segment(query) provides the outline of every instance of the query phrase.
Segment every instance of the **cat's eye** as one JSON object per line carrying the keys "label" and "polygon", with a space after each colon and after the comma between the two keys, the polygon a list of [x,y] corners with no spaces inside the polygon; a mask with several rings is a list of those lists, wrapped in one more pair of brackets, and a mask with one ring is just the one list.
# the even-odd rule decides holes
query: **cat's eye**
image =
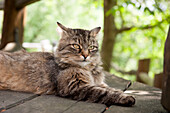
{"label": "cat's eye", "polygon": [[97,48],[94,46],[89,46],[88,48],[89,50],[93,50]]}
{"label": "cat's eye", "polygon": [[72,47],[76,49],[80,49],[80,46],[76,44],[73,44]]}

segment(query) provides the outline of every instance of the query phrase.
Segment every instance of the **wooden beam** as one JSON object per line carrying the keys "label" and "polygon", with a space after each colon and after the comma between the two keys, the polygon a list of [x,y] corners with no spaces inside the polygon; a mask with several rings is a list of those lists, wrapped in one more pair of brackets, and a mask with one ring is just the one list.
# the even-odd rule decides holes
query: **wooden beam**
{"label": "wooden beam", "polygon": [[16,0],[16,1],[15,5],[17,9],[20,9],[28,5],[37,1],[41,1],[39,0]]}
{"label": "wooden beam", "polygon": [[[24,7],[37,1],[41,1],[39,0],[15,0],[15,5],[17,9],[20,9]],[[4,1],[6,0],[2,0],[1,2],[0,0],[0,10],[3,10],[4,8]]]}
{"label": "wooden beam", "polygon": [[0,1],[0,10],[3,10],[4,8],[4,0]]}

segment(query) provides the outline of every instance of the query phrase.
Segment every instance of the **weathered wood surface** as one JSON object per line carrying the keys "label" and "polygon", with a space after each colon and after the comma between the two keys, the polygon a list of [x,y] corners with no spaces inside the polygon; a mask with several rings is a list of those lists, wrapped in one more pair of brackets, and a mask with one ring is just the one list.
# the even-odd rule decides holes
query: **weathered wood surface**
{"label": "weathered wood surface", "polygon": [[[93,103],[89,103],[81,101],[77,101],[63,98],[54,96],[55,95],[43,95],[39,96],[37,95],[18,92],[8,91],[0,91],[0,109],[5,112],[2,113],[167,113],[160,104],[161,92],[159,89],[155,88],[136,82],[135,82],[126,93],[130,93],[130,94],[135,96],[136,98],[136,102],[135,106],[131,107],[125,107],[117,106],[113,105],[106,110],[106,106],[102,104]],[[121,89],[125,89],[124,88],[128,82],[128,81],[125,80],[106,73],[106,81],[110,86]],[[6,108],[8,109],[6,110],[2,110]]]}
{"label": "weathered wood surface", "polygon": [[14,103],[20,100],[22,100],[29,97],[34,95],[35,94],[23,93],[17,92],[5,91],[1,91],[0,94],[0,108],[2,108],[6,106],[12,104],[10,103]]}

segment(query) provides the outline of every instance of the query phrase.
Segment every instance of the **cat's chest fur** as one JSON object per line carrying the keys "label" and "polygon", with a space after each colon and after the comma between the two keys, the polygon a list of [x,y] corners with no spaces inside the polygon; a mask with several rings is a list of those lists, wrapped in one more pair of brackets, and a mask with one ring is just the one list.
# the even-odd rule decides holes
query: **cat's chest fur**
{"label": "cat's chest fur", "polygon": [[87,64],[89,65],[82,66],[78,66],[72,65],[58,61],[57,60],[58,66],[59,64],[60,69],[64,69],[59,72],[63,74],[63,70],[65,74],[66,73],[70,73],[70,74],[67,75],[70,76],[71,76],[71,71],[72,72],[80,74],[83,73],[83,76],[87,78],[84,79],[87,79],[90,84],[96,85],[101,84],[104,80],[104,74],[102,72],[102,68],[99,64],[93,63]]}

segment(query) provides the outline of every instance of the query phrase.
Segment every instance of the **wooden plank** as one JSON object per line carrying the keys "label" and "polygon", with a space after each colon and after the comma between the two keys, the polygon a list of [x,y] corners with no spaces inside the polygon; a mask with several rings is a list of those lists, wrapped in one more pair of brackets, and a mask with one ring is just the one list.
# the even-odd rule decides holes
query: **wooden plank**
{"label": "wooden plank", "polygon": [[165,43],[164,56],[164,67],[163,72],[164,76],[163,80],[164,79],[163,83],[163,87],[162,92],[163,90],[162,94],[162,98],[161,102],[164,107],[170,112],[170,27],[169,25],[169,29],[167,38]]}
{"label": "wooden plank", "polygon": [[80,102],[59,97],[50,95],[44,95],[29,101],[25,103],[10,109],[5,112],[6,113],[12,113],[10,112],[17,113],[88,113],[101,113],[106,107],[105,105],[101,104],[94,103]]}
{"label": "wooden plank", "polygon": [[[7,110],[5,113],[54,113],[88,113],[100,113],[104,111],[106,105],[93,103],[88,103],[80,101],[78,102],[76,101],[63,98],[54,96],[55,95],[43,95],[26,102],[17,106]],[[141,113],[153,113],[157,112],[166,113],[166,112],[163,108],[160,103],[161,94],[161,90],[157,88],[151,87],[141,83],[135,82],[125,93],[128,95],[134,95],[136,99],[136,104],[132,107],[126,107],[116,106],[112,105],[109,109],[104,112],[109,113],[132,113],[136,112]],[[106,81],[113,87],[117,89],[118,88],[123,89],[127,83],[129,81],[114,76],[107,73],[106,74]],[[0,100],[4,98],[3,97],[7,94],[4,94],[0,95]],[[15,92],[11,92],[11,95],[14,95]],[[10,98],[14,98],[16,97],[12,97]],[[4,100],[8,100],[7,98]]]}
{"label": "wooden plank", "polygon": [[80,101],[80,102],[77,103],[69,109],[62,113],[101,113],[105,110],[106,106],[102,104],[93,103],[89,103]]}
{"label": "wooden plank", "polygon": [[[110,73],[105,72],[106,76],[105,81],[109,86],[115,88],[115,89],[119,89],[123,90],[125,88],[129,81],[127,80],[125,80],[116,76],[112,75],[108,74]],[[118,82],[117,80],[118,78]],[[120,85],[120,83],[121,83],[121,84]]]}
{"label": "wooden plank", "polygon": [[16,1],[15,5],[17,9],[20,9],[26,6],[35,2],[39,1],[41,0],[16,0]]}
{"label": "wooden plank", "polygon": [[131,107],[126,107],[116,106],[112,106],[104,113],[167,113],[166,110],[164,110],[160,103],[160,98],[157,98],[157,96],[144,96],[138,95],[140,96],[135,96],[137,101],[136,100],[136,105]]}
{"label": "wooden plank", "polygon": [[42,95],[44,96],[40,96],[32,100],[28,101],[27,102],[15,107],[10,109],[4,112],[7,113],[61,113],[68,109],[76,103],[78,102],[76,101],[71,100],[63,98],[62,98],[52,95]]}
{"label": "wooden plank", "polygon": [[123,112],[128,113],[137,113],[135,112],[140,113],[167,113],[165,109],[164,110],[160,103],[161,91],[157,92],[158,91],[153,92],[153,91],[135,90],[134,91],[131,95],[134,95],[136,99],[136,104],[134,106],[130,107],[113,106],[112,106],[105,112],[108,113],[125,113]]}
{"label": "wooden plank", "polygon": [[[130,88],[126,91],[125,92],[126,94],[135,96],[136,100],[136,104],[134,106],[130,107],[126,107],[116,106],[112,105],[107,111],[106,109],[106,113],[132,113],[136,112],[141,113],[158,113],[156,112],[166,113],[166,110],[164,110],[160,103],[161,95],[161,90],[157,88],[151,87],[147,85],[138,82],[134,82]],[[107,83],[109,80],[109,85],[110,83],[114,84],[111,86],[116,86],[113,88],[117,88],[117,85],[121,90],[123,87],[127,82],[127,80],[122,79],[118,77],[114,77],[110,78],[110,75],[107,75],[106,80]]]}
{"label": "wooden plank", "polygon": [[4,108],[9,105],[13,104],[20,100],[22,100],[31,96],[33,96],[33,94],[27,93],[16,92],[10,91],[0,91],[0,109]]}

